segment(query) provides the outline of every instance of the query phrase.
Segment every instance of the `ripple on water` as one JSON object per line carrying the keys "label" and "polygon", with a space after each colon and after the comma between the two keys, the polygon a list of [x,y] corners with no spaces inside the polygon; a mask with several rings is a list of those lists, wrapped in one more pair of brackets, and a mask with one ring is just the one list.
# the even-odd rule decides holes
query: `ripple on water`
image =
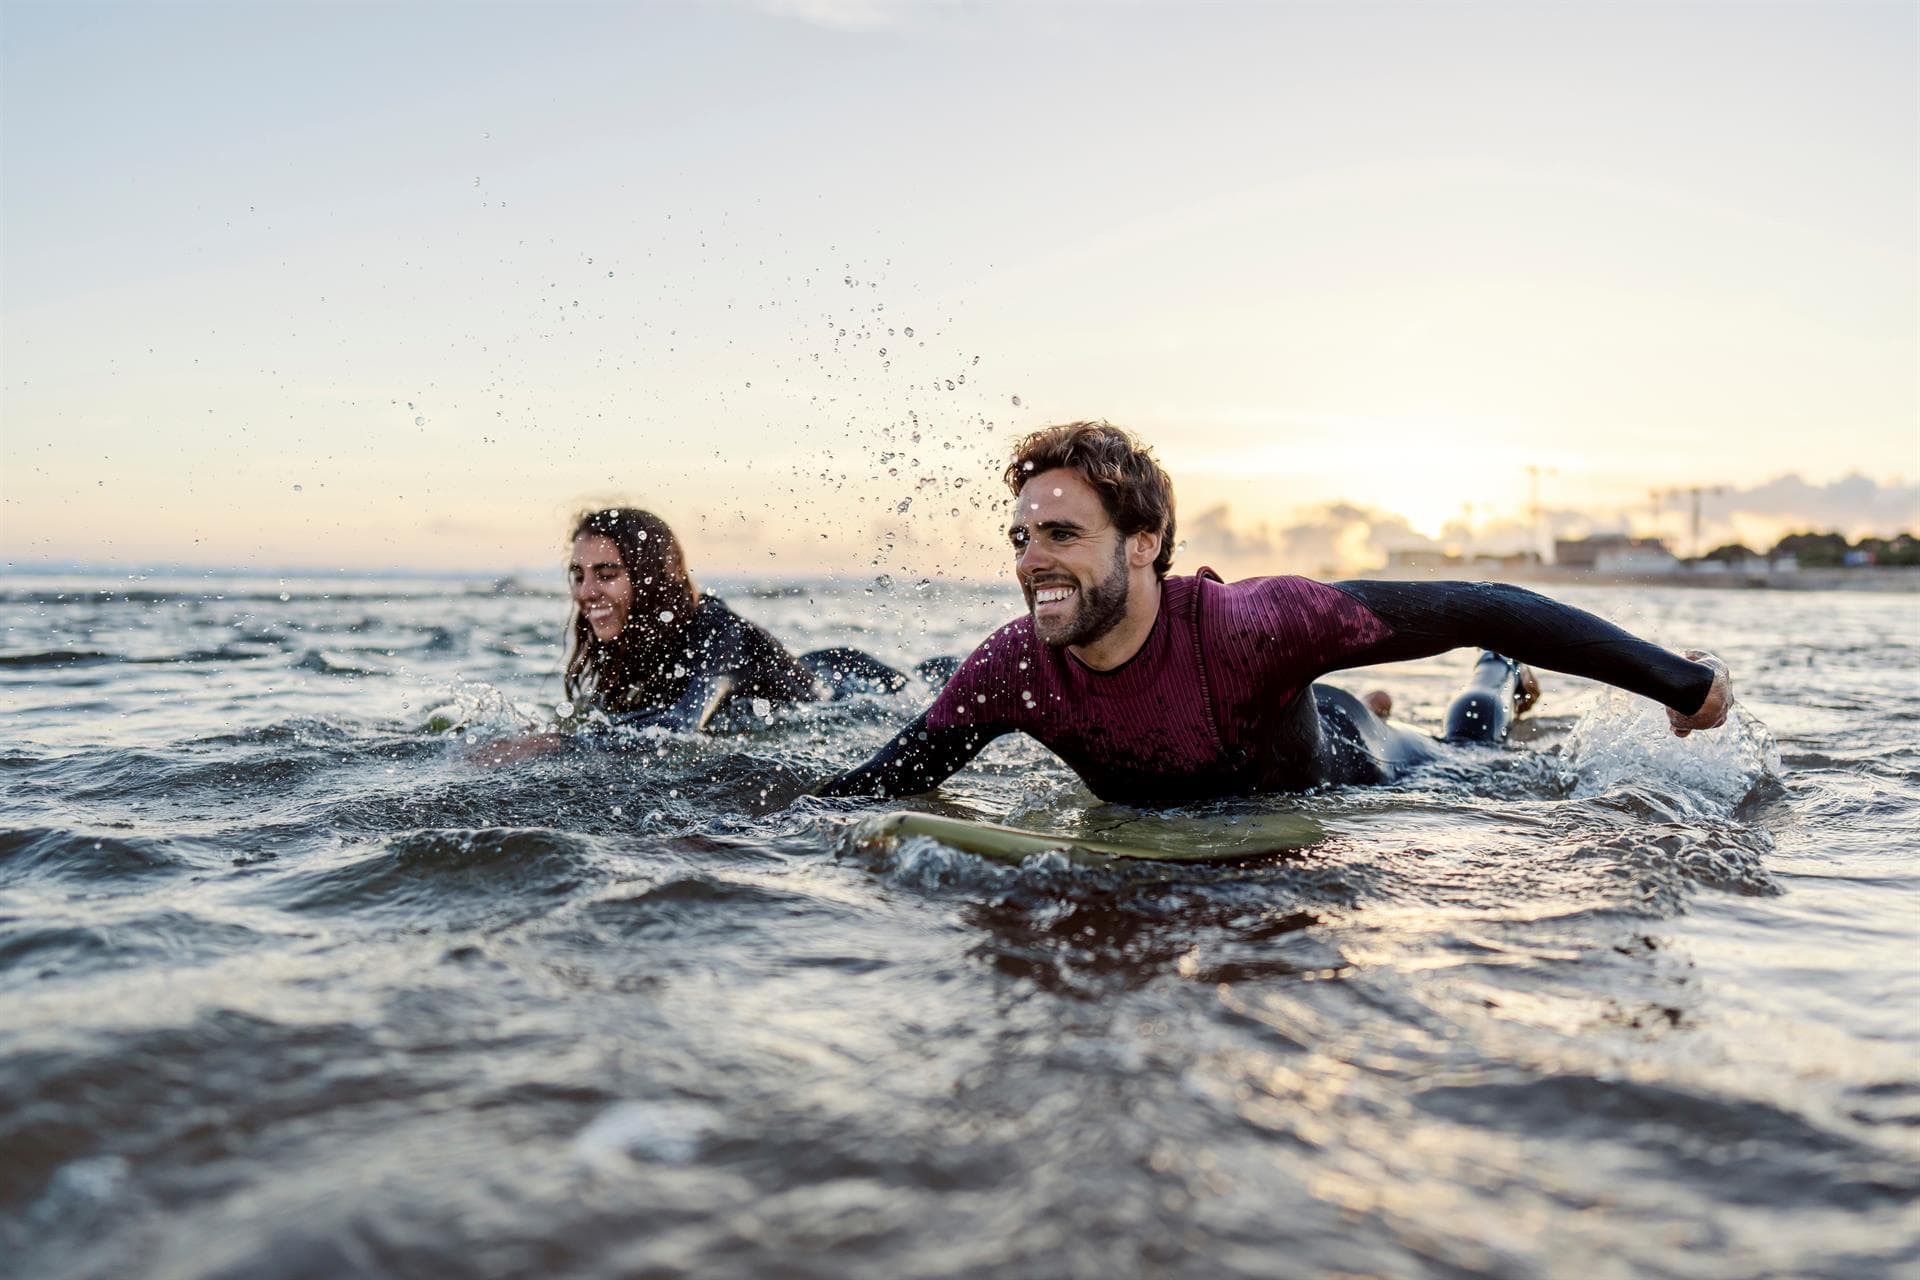
{"label": "ripple on water", "polygon": [[1775,1208],[1818,1206],[1863,1210],[1920,1203],[1920,1173],[1911,1162],[1766,1101],[1705,1093],[1669,1083],[1562,1073],[1527,1079],[1426,1087],[1413,1096],[1421,1110],[1473,1126],[1505,1130],[1534,1139],[1557,1138],[1587,1149],[1627,1146],[1660,1159],[1702,1192],[1725,1202]]}
{"label": "ripple on water", "polygon": [[544,913],[586,883],[606,878],[611,869],[591,838],[549,829],[430,830],[401,833],[368,845],[352,846],[322,860],[323,866],[304,865],[278,875],[255,892],[272,905],[301,914],[351,916],[445,928],[506,922]]}
{"label": "ripple on water", "polygon": [[252,949],[265,940],[258,931],[233,922],[210,919],[191,911],[125,909],[130,899],[118,898],[107,904],[35,904],[29,918],[0,917],[0,991],[60,979],[81,980],[117,970],[137,970],[163,966],[176,969],[210,962]]}
{"label": "ripple on water", "polygon": [[583,916],[624,936],[662,931],[695,932],[715,922],[729,929],[742,927],[745,922],[804,915],[813,900],[805,895],[762,884],[734,882],[703,875],[678,876],[636,892],[600,896],[583,908]]}
{"label": "ripple on water", "polygon": [[167,874],[190,869],[194,864],[166,837],[119,836],[51,827],[0,830],[0,886],[17,886],[45,880],[110,887],[123,884],[130,890],[135,882],[146,883]]}
{"label": "ripple on water", "polygon": [[120,655],[94,650],[50,650],[37,652],[0,654],[0,670],[50,667],[64,669],[125,661]]}

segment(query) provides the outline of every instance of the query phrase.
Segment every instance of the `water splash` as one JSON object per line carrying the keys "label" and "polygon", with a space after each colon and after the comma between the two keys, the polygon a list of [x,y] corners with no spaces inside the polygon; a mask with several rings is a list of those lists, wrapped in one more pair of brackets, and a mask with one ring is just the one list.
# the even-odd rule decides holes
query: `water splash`
{"label": "water splash", "polygon": [[722,1127],[723,1117],[716,1109],[699,1103],[678,1101],[628,1101],[614,1105],[591,1122],[575,1138],[572,1149],[584,1161],[598,1164],[622,1159],[658,1161],[671,1164],[685,1164],[695,1158],[707,1138]]}
{"label": "water splash", "polygon": [[1572,796],[1586,799],[1628,786],[1654,786],[1728,812],[1779,779],[1780,755],[1772,734],[1758,718],[1736,703],[1725,726],[1680,738],[1673,736],[1663,707],[1647,699],[1608,687],[1568,735],[1562,755],[1573,776]]}

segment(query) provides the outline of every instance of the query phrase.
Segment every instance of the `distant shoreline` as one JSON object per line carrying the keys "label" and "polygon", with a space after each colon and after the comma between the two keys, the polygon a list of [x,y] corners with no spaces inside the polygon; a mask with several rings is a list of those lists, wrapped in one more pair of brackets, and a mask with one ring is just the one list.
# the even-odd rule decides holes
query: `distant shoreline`
{"label": "distant shoreline", "polygon": [[1378,569],[1347,576],[1394,581],[1423,581],[1457,579],[1500,581],[1523,585],[1642,586],[1721,590],[1846,591],[1920,593],[1920,567],[1861,566],[1771,571],[1709,571],[1685,570],[1662,573],[1609,573],[1549,566],[1518,568],[1462,565],[1457,573],[1449,569],[1425,570]]}

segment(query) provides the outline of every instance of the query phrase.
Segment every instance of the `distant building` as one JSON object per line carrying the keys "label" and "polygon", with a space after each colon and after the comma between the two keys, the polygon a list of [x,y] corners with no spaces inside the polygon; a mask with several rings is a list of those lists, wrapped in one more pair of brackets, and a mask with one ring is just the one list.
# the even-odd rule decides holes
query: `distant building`
{"label": "distant building", "polygon": [[1766,574],[1768,567],[1766,558],[1744,547],[1730,546],[1717,549],[1706,556],[1686,561],[1684,567],[1688,573],[1711,575],[1742,574]]}
{"label": "distant building", "polygon": [[1659,538],[1635,538],[1621,534],[1603,534],[1581,539],[1560,539],[1555,541],[1555,561],[1559,567],[1609,574],[1660,574],[1676,572],[1680,562]]}

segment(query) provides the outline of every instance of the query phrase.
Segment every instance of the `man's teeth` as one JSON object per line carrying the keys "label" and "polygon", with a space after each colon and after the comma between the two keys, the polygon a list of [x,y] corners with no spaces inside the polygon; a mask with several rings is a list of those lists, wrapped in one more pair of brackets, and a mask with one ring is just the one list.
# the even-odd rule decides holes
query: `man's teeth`
{"label": "man's teeth", "polygon": [[1073,594],[1074,588],[1068,587],[1046,587],[1035,590],[1035,600],[1037,604],[1053,603],[1065,600]]}

